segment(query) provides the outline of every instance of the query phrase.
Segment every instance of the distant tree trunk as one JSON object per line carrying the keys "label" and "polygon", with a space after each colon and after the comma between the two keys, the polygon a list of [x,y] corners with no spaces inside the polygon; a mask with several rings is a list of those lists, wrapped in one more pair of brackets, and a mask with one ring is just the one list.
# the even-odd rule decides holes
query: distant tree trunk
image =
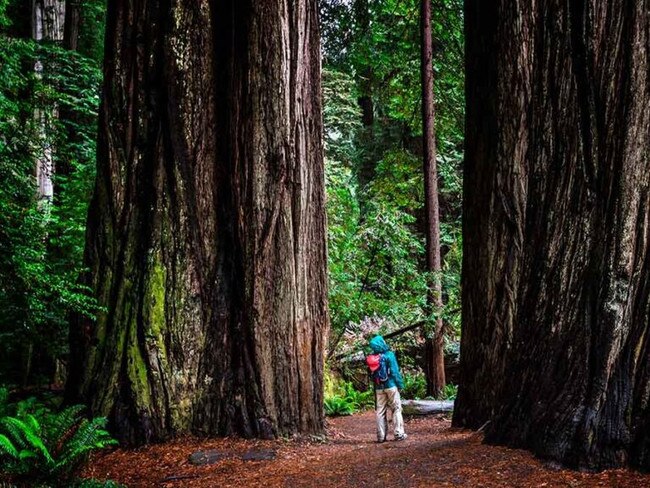
{"label": "distant tree trunk", "polygon": [[[358,103],[361,110],[361,117],[362,127],[360,131],[360,146],[365,148],[360,157],[360,165],[358,173],[359,183],[363,187],[370,183],[374,177],[376,162],[374,123],[373,78],[373,68],[371,59],[366,59],[366,64],[359,69],[357,75],[357,84],[359,92]],[[354,0],[354,11],[356,30],[356,42],[365,44],[366,49],[370,44],[371,33],[369,0]],[[362,50],[370,58],[369,49]]]}
{"label": "distant tree trunk", "polygon": [[445,387],[443,323],[440,313],[442,309],[442,290],[440,274],[441,270],[440,233],[435,133],[435,114],[433,72],[433,55],[431,21],[431,0],[421,0],[421,58],[423,145],[423,163],[425,210],[426,271],[434,276],[430,278],[427,297],[428,313],[437,313],[432,337],[427,337],[425,341],[425,357],[427,385],[427,394],[437,396]]}
{"label": "distant tree trunk", "polygon": [[[57,115],[57,106],[48,107],[42,106],[38,102],[34,112],[34,117],[37,127],[35,168],[38,196],[41,201],[51,201],[54,193],[53,181],[54,169],[54,159],[52,143],[52,132],[53,122]],[[65,0],[32,0],[32,38],[37,41],[58,42],[63,40],[65,13]],[[37,76],[41,76],[45,67],[42,60],[38,59],[34,67]]]}
{"label": "distant tree trunk", "polygon": [[[34,160],[34,173],[36,185],[36,193],[40,209],[44,216],[44,231],[47,232],[52,203],[54,195],[54,174],[55,170],[54,155],[54,130],[58,112],[57,104],[44,104],[39,93],[33,93],[34,109],[33,108],[34,130],[32,141],[32,148]],[[65,0],[32,0],[31,9],[31,36],[33,40],[43,42],[60,42],[63,38],[63,30],[65,14]],[[31,377],[32,367],[35,352],[33,342],[29,341],[25,344],[22,378],[23,387],[27,387]],[[42,77],[44,72],[48,67],[43,59],[36,59],[33,68],[37,79]]]}
{"label": "distant tree trunk", "polygon": [[65,48],[73,51],[77,51],[78,47],[79,33],[81,9],[80,0],[67,0],[65,4],[65,20],[64,27],[63,44]]}
{"label": "distant tree trunk", "polygon": [[650,86],[650,1],[523,2],[467,0],[465,4],[467,64],[467,116],[464,209],[463,326],[461,350],[462,378],[454,418],[455,425],[477,427],[490,419],[486,440],[531,449],[537,454],[575,466],[595,468],[632,464],[650,469],[650,336]]}
{"label": "distant tree trunk", "polygon": [[88,401],[94,414],[107,414],[118,437],[131,445],[186,431],[268,437],[287,434],[318,432],[323,428],[322,385],[324,340],[327,330],[325,221],[318,22],[316,0],[209,3],[176,1],[170,4],[109,1],[103,101],[100,116],[98,176],[88,222],[87,263],[91,269],[90,282],[105,310],[95,323],[82,322],[74,330],[72,359],[68,395]]}
{"label": "distant tree trunk", "polygon": [[66,0],[32,0],[32,35],[33,39],[38,40],[53,41],[57,42],[63,39]]}
{"label": "distant tree trunk", "polygon": [[[76,113],[72,107],[64,105],[59,109],[58,118],[66,128],[66,134],[65,141],[69,146],[68,153],[72,152],[74,147],[83,147],[83,138],[79,133],[76,125],[81,122],[92,126],[95,120],[93,116]],[[62,42],[63,47],[71,51],[77,51],[79,44],[79,31],[82,14],[80,0],[66,0],[65,5],[65,19]],[[72,172],[69,153],[67,158],[57,158],[56,163],[56,172],[59,177],[69,176]]]}

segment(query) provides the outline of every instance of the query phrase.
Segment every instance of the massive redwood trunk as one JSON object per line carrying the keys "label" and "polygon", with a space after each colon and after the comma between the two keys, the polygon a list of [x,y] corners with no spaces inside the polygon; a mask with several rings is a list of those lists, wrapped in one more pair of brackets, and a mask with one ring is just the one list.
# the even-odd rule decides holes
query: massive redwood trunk
{"label": "massive redwood trunk", "polygon": [[650,469],[650,336],[650,42],[650,1],[525,2],[466,0],[467,91],[467,119],[465,163],[462,376],[454,424],[477,427],[487,421],[487,441],[531,448],[535,453],[576,466],[599,468],[630,463]]}
{"label": "massive redwood trunk", "polygon": [[73,367],[69,393],[90,403],[94,414],[108,415],[119,438],[128,443],[142,443],[185,431],[267,437],[320,431],[323,426],[322,394],[323,344],[327,326],[324,185],[321,132],[320,56],[315,0],[129,2],[109,1],[103,102],[101,110],[98,173],[95,195],[90,209],[87,248],[90,282],[105,310],[95,323],[81,323],[72,337],[74,356],[84,358]]}
{"label": "massive redwood trunk", "polygon": [[445,386],[443,322],[441,315],[443,305],[442,300],[440,238],[440,227],[435,134],[435,115],[433,69],[433,52],[431,22],[431,0],[421,0],[420,22],[421,34],[421,69],[423,148],[423,168],[425,211],[426,271],[430,274],[427,298],[427,313],[436,315],[432,331],[425,340],[425,364],[428,395],[437,396]]}

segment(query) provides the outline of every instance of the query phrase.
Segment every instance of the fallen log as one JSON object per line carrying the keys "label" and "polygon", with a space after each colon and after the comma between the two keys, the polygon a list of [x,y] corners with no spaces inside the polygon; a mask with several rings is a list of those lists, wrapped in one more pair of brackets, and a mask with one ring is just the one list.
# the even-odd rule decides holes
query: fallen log
{"label": "fallen log", "polygon": [[430,415],[448,413],[452,413],[454,406],[454,401],[416,400],[402,400],[402,410],[404,415]]}

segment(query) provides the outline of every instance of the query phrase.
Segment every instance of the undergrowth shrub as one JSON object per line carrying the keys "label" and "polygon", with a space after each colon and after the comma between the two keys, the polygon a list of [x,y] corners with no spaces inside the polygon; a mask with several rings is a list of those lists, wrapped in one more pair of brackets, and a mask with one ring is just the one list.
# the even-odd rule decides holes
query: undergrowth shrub
{"label": "undergrowth shrub", "polygon": [[348,398],[336,395],[324,399],[324,404],[325,414],[328,416],[342,416],[351,415],[357,412],[358,410],[357,406]]}
{"label": "undergrowth shrub", "polygon": [[8,403],[8,391],[0,387],[0,472],[7,476],[9,481],[22,485],[35,486],[73,486],[73,474],[85,460],[91,451],[105,448],[118,444],[106,430],[106,419],[102,417],[88,419],[82,416],[83,406],[71,406],[56,412],[33,399],[30,399],[13,404]]}
{"label": "undergrowth shrub", "polygon": [[358,391],[351,382],[343,382],[329,389],[329,393],[326,393],[324,401],[325,412],[327,416],[339,416],[350,415],[373,406],[374,406],[374,398],[372,390]]}
{"label": "undergrowth shrub", "polygon": [[426,379],[423,373],[415,374],[403,374],[404,387],[401,392],[401,397],[405,399],[411,399],[418,400],[426,397]]}
{"label": "undergrowth shrub", "polygon": [[457,396],[458,386],[453,384],[447,384],[443,390],[440,395],[440,399],[443,400],[455,400],[456,396]]}

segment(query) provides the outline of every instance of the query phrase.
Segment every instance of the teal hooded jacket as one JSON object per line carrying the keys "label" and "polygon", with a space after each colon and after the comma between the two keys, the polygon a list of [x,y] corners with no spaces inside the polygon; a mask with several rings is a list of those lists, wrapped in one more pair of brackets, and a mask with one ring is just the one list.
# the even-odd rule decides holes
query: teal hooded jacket
{"label": "teal hooded jacket", "polygon": [[372,338],[369,343],[370,347],[375,354],[383,354],[388,362],[388,366],[390,370],[390,374],[388,380],[381,386],[375,384],[375,389],[385,389],[397,386],[401,390],[404,386],[402,377],[400,373],[399,366],[395,354],[390,349],[383,337],[378,335]]}

